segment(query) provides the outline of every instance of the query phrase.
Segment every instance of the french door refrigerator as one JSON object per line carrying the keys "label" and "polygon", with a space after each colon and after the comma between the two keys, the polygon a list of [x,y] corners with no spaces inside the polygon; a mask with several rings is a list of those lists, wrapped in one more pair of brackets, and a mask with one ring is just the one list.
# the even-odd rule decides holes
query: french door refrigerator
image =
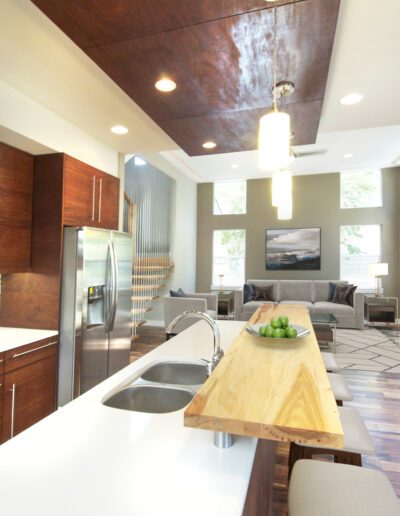
{"label": "french door refrigerator", "polygon": [[88,227],[64,229],[61,302],[58,405],[62,406],[129,364],[131,339],[132,277],[133,243],[131,234]]}

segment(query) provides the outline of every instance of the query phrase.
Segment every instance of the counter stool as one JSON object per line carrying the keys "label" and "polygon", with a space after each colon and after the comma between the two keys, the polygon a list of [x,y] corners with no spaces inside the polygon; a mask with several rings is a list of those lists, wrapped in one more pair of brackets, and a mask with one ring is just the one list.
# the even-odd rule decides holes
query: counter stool
{"label": "counter stool", "polygon": [[323,359],[326,370],[332,372],[337,372],[340,368],[338,364],[334,355],[334,354],[326,352],[321,352],[322,359]]}
{"label": "counter stool", "polygon": [[352,401],[353,397],[348,388],[347,382],[342,375],[335,373],[329,373],[328,371],[327,375],[336,401],[338,406],[342,406],[344,401]]}
{"label": "counter stool", "polygon": [[288,494],[288,516],[316,516],[329,515],[352,516],[398,516],[400,512],[400,503],[390,482],[381,471],[365,468],[358,468],[350,465],[336,464],[319,461],[299,460],[294,467]]}
{"label": "counter stool", "polygon": [[362,466],[361,454],[372,454],[375,450],[364,422],[357,410],[350,407],[338,407],[339,414],[344,434],[344,444],[343,448],[332,448],[316,445],[293,443],[290,444],[289,462],[288,464],[289,468],[288,478],[290,479],[293,467],[296,461],[300,459],[310,459],[315,455],[333,455],[335,463],[348,464],[356,466]]}

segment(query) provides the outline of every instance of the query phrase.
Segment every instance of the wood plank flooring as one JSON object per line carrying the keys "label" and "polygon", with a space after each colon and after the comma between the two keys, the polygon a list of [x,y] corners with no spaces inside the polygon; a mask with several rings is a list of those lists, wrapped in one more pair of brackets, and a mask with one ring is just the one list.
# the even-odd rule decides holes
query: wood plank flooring
{"label": "wood plank flooring", "polygon": [[[382,470],[390,480],[400,498],[400,374],[381,373],[345,370],[341,371],[348,381],[349,387],[354,397],[353,401],[344,404],[356,408],[360,413],[365,421],[376,449],[376,454],[369,456],[363,456],[363,466]],[[287,463],[289,446],[285,443],[278,443],[273,498],[273,516],[287,516]],[[139,329],[140,338],[132,343],[131,361],[136,360],[162,343],[166,340],[163,328],[149,327],[144,326]]]}

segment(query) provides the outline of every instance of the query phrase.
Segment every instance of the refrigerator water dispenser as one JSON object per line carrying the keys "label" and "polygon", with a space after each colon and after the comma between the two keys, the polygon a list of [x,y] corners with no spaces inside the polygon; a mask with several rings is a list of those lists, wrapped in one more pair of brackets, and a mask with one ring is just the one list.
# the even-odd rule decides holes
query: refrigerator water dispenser
{"label": "refrigerator water dispenser", "polygon": [[104,312],[105,314],[104,306],[105,298],[104,300],[105,285],[97,285],[93,286],[88,286],[88,298],[87,321],[87,328],[89,329],[101,325],[105,325],[105,319]]}

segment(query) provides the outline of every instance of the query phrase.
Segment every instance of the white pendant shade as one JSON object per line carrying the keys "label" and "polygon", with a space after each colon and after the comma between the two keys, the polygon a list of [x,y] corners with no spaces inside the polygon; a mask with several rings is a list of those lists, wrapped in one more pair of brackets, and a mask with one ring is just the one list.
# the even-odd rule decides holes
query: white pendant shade
{"label": "white pendant shade", "polygon": [[259,122],[258,163],[260,169],[266,171],[272,171],[287,168],[290,160],[290,118],[288,114],[274,110],[269,113],[261,117]]}
{"label": "white pendant shade", "polygon": [[272,177],[272,206],[278,207],[283,201],[284,204],[286,196],[292,196],[292,173],[288,170],[280,170],[278,171],[274,171]]}
{"label": "white pendant shade", "polygon": [[290,194],[285,197],[284,202],[282,197],[278,206],[277,211],[277,216],[278,220],[290,220],[292,217],[292,195]]}

